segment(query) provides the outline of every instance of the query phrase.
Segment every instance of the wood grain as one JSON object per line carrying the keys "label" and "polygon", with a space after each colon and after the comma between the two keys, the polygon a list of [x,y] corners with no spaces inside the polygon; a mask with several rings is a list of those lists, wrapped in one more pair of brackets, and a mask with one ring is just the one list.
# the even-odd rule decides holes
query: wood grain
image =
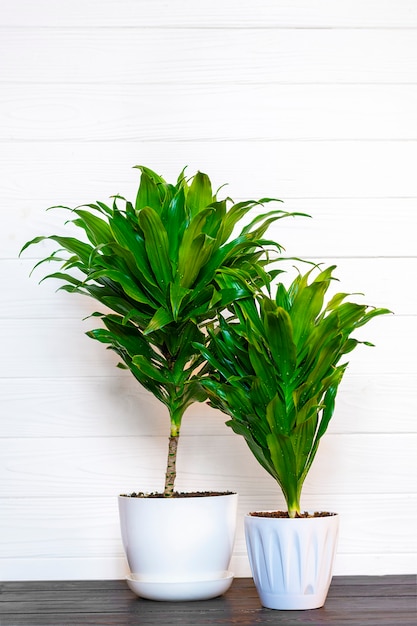
{"label": "wood grain", "polygon": [[136,84],[122,84],[116,90],[109,84],[82,84],[54,86],[47,84],[10,84],[0,94],[0,106],[3,114],[0,120],[0,141],[63,142],[74,143],[90,141],[136,142],[141,141],[165,142],[170,141],[209,141],[245,140],[249,141],[306,140],[408,140],[417,138],[417,122],[413,114],[417,105],[417,87],[413,84],[359,84],[355,85],[331,84],[278,84],[257,82],[245,84],[172,84],[166,98],[166,84],[144,84],[139,91]]}
{"label": "wood grain", "polygon": [[[2,80],[9,83],[87,84],[103,82],[114,85],[147,83],[160,84],[169,84],[218,83],[303,83],[348,84],[414,83],[417,69],[417,54],[415,48],[415,33],[411,30],[347,30],[319,29],[307,30],[302,28],[280,31],[278,38],[275,29],[229,29],[226,34],[222,28],[128,29],[110,28],[104,36],[100,29],[68,28],[60,27],[52,29],[32,29],[7,28],[3,33],[1,48],[9,62],[2,67]],[[50,63],[52,53],[55,63]]]}
{"label": "wood grain", "polygon": [[[139,174],[130,168],[141,162],[174,180],[185,164],[190,174],[201,168],[235,200],[272,195],[285,200],[284,210],[309,212],[313,219],[280,220],[270,234],[286,247],[286,254],[338,265],[339,289],[366,293],[365,301],[392,309],[396,315],[376,320],[362,335],[377,345],[354,353],[340,392],[334,418],[305,487],[304,508],[338,510],[342,518],[337,574],[415,573],[416,463],[417,298],[415,294],[417,215],[417,130],[415,113],[417,101],[417,5],[414,0],[351,0],[348,4],[326,0],[195,1],[191,0],[73,0],[64,4],[51,0],[3,0],[0,15],[0,287],[0,579],[81,579],[94,594],[101,588],[85,579],[125,577],[126,565],[120,544],[115,495],[121,491],[158,488],[162,482],[167,438],[167,413],[128,376],[115,369],[116,357],[84,336],[94,302],[55,291],[56,283],[36,284],[41,272],[29,279],[30,266],[49,251],[46,243],[17,259],[22,244],[35,235],[66,231],[62,223],[69,215],[44,209],[55,204],[77,205],[117,194],[134,197]],[[243,516],[247,510],[283,507],[276,483],[257,466],[244,443],[225,426],[223,416],[203,405],[195,405],[185,416],[180,454],[178,483],[184,488],[235,488],[240,494],[238,529],[232,567],[238,576],[250,576],[243,534]],[[153,609],[129,596],[127,606],[117,595],[105,605],[105,614],[92,614],[108,595],[80,600],[78,587],[48,586],[69,593],[55,604],[42,587],[14,587],[15,597],[0,595],[1,624],[18,608],[29,615],[15,615],[13,623],[155,623]],[[341,587],[324,612],[304,617],[312,623],[407,624],[399,593],[391,596],[392,577],[378,587],[361,578]],[[208,614],[219,623],[289,623],[288,618],[261,610],[252,588],[245,583],[243,596],[229,599]],[[196,623],[193,607],[158,614],[163,623]]]}
{"label": "wood grain", "polygon": [[[417,197],[417,181],[414,175],[414,164],[417,159],[417,141],[401,142],[338,141],[332,142],[260,142],[243,140],[223,142],[168,142],[166,146],[151,142],[116,144],[111,142],[74,144],[70,147],[65,143],[2,143],[0,194],[4,203],[15,207],[24,230],[5,234],[5,240],[13,237],[15,257],[27,235],[48,232],[51,217],[44,212],[47,207],[58,204],[74,206],[100,199],[104,201],[119,193],[131,199],[137,190],[138,174],[132,167],[138,164],[146,164],[161,173],[168,180],[175,180],[185,164],[191,176],[199,169],[211,175],[214,189],[226,183],[225,194],[235,199],[273,197],[287,201],[291,198],[312,201],[316,199],[339,200],[374,200],[374,213],[363,219],[374,219],[373,237],[385,236],[382,226],[387,219],[390,226],[396,223],[395,213],[397,199],[399,203],[399,223],[401,227],[401,199],[409,200],[407,207],[415,206],[412,199]],[[36,223],[25,224],[25,219],[38,210],[44,225],[40,231]],[[393,207],[393,213],[380,212],[383,222],[379,224],[377,199],[381,201],[381,207]],[[409,227],[415,232],[415,212],[410,215]],[[360,219],[349,227],[360,230]],[[311,235],[308,231],[300,235],[300,241]],[[16,226],[15,218],[11,216],[12,226]],[[308,202],[304,202],[304,207],[308,212]],[[352,251],[354,256],[355,246],[352,240]]]}
{"label": "wood grain", "polygon": [[[6,498],[19,494],[42,497],[48,494],[55,497],[70,496],[108,495],[128,491],[153,491],[163,488],[167,437],[135,437],[43,438],[21,439],[6,438],[0,441],[2,477],[0,485],[0,496]],[[337,494],[343,485],[344,494],[412,494],[415,486],[415,449],[417,434],[373,434],[329,435],[322,440],[319,453],[304,486],[304,494]],[[178,488],[190,491],[211,489],[236,491],[242,494],[251,493],[268,494],[273,483],[275,494],[278,490],[271,479],[251,456],[242,438],[214,435],[204,438],[184,437],[179,451],[178,468]]]}
{"label": "wood grain", "polygon": [[54,28],[58,27],[103,28],[123,27],[128,28],[210,28],[214,27],[233,28],[323,28],[412,28],[417,26],[417,9],[413,0],[401,0],[400,5],[389,0],[350,0],[348,4],[333,2],[329,0],[292,0],[291,4],[284,0],[260,0],[255,4],[238,0],[212,0],[204,3],[204,16],[196,9],[194,0],[176,0],[175,6],[165,0],[153,0],[151,4],[146,0],[120,0],[116,3],[99,0],[75,0],[58,6],[55,0],[38,0],[35,11],[32,0],[2,0],[3,10],[0,14],[0,26],[25,28],[32,27]]}
{"label": "wood grain", "polygon": [[3,626],[30,624],[34,626],[62,623],[70,625],[83,624],[181,624],[194,626],[197,622],[203,624],[284,624],[291,626],[296,624],[335,625],[354,624],[410,626],[415,623],[415,581],[412,576],[362,577],[333,577],[325,607],[311,611],[273,611],[262,608],[252,579],[235,580],[231,588],[224,596],[207,601],[189,602],[153,602],[136,598],[123,581],[62,582],[58,583],[40,582],[2,583],[0,610]]}

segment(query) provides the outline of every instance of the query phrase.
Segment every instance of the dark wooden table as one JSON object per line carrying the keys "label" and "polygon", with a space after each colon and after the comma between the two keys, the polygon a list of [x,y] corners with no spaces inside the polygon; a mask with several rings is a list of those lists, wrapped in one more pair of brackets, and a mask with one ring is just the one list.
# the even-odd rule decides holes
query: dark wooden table
{"label": "dark wooden table", "polygon": [[144,625],[169,625],[174,624],[200,626],[208,624],[235,624],[246,625],[259,624],[312,625],[331,624],[337,626],[349,625],[366,626],[388,626],[417,625],[417,576],[354,577],[334,577],[328,597],[324,608],[307,611],[275,611],[261,607],[252,579],[235,579],[231,588],[224,596],[204,602],[154,602],[137,598],[122,581],[0,582],[0,626],[54,626],[103,625],[107,626]]}

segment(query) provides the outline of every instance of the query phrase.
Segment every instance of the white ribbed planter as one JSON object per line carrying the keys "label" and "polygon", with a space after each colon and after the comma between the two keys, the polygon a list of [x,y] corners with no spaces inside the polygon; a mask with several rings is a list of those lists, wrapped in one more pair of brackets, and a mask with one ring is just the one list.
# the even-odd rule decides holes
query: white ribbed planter
{"label": "white ribbed planter", "polygon": [[119,511],[123,544],[131,573],[127,583],[140,597],[157,600],[188,600],[207,599],[224,593],[230,585],[234,576],[228,570],[233,548],[236,526],[237,494],[178,498],[142,498],[119,496]]}
{"label": "white ribbed planter", "polygon": [[286,518],[273,518],[245,515],[245,533],[249,559],[254,580],[262,605],[267,608],[286,610],[312,609],[322,607],[326,599],[332,576],[333,563],[336,550],[338,536],[339,516],[335,514],[324,517],[290,519]]}

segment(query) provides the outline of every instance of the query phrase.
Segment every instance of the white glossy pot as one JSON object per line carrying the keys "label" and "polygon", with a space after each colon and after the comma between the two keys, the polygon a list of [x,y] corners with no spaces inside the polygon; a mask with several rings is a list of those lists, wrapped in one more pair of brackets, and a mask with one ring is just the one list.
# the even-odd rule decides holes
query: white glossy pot
{"label": "white glossy pot", "polygon": [[254,580],[262,605],[267,608],[286,610],[312,609],[321,607],[325,602],[331,581],[338,536],[339,518],[338,514],[319,517],[290,519],[286,518],[273,518],[253,516],[248,514],[245,518],[245,533],[249,559]]}
{"label": "white glossy pot", "polygon": [[236,526],[237,494],[220,495],[177,498],[142,498],[119,496],[119,512],[123,545],[131,572],[128,582],[133,591],[142,597],[157,600],[189,600],[206,599],[220,595],[228,589],[234,576],[228,570],[233,548]]}

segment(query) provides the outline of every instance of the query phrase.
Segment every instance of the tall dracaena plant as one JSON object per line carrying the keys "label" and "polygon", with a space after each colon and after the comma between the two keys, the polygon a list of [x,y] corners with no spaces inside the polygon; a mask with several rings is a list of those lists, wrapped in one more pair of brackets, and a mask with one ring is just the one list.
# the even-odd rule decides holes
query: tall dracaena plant
{"label": "tall dracaena plant", "polygon": [[[92,314],[101,318],[105,326],[86,333],[91,337],[107,345],[121,357],[121,367],[128,368],[139,382],[168,408],[170,419],[170,437],[164,496],[170,496],[174,493],[177,447],[183,413],[193,401],[202,401],[207,397],[195,373],[205,360],[192,344],[205,342],[204,326],[230,304],[250,295],[253,288],[267,281],[265,246],[280,247],[262,238],[271,222],[290,214],[279,209],[263,213],[258,206],[271,201],[268,197],[259,201],[250,200],[234,203],[228,198],[220,200],[213,193],[209,176],[200,172],[187,181],[183,170],[175,184],[170,184],[149,168],[138,166],[142,174],[135,204],[117,195],[110,206],[100,201],[70,210],[75,218],[69,221],[81,230],[81,238],[54,235],[36,238],[26,244],[22,250],[45,239],[54,241],[60,247],[43,261],[60,262],[60,270],[47,276],[63,281],[62,289],[91,296],[108,310]],[[238,223],[254,208],[258,209],[255,217],[235,234]]]}
{"label": "tall dracaena plant", "polygon": [[211,333],[209,347],[199,346],[208,363],[219,373],[201,382],[208,393],[210,404],[231,417],[227,424],[238,434],[242,435],[258,462],[279,484],[286,500],[289,517],[296,517],[300,512],[300,497],[304,481],[315,457],[321,438],[326,431],[334,410],[337,391],[348,363],[343,358],[360,343],[364,343],[352,337],[352,333],[376,316],[390,312],[386,309],[374,308],[346,301],[348,294],[338,292],[326,305],[324,298],[332,279],[333,266],[322,271],[311,281],[313,269],[303,275],[298,275],[287,290],[282,283],[278,284],[274,298],[265,295],[239,300],[231,306],[234,316],[221,320],[220,329]]}

